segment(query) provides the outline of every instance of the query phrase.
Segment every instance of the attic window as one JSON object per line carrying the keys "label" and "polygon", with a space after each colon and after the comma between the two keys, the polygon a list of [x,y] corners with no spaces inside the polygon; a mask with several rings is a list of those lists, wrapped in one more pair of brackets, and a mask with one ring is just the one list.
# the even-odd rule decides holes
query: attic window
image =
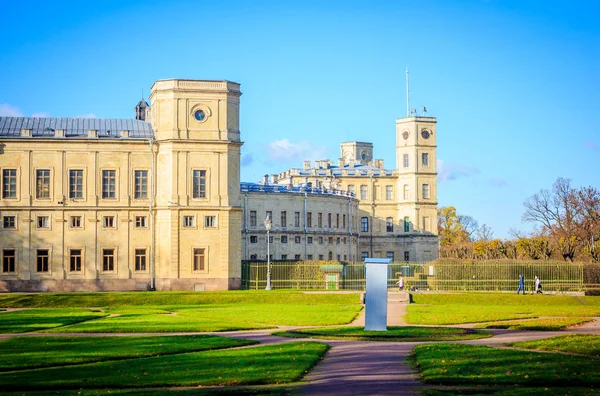
{"label": "attic window", "polygon": [[54,134],[55,130],[49,127],[45,127],[47,128],[44,128],[43,133],[46,134]]}

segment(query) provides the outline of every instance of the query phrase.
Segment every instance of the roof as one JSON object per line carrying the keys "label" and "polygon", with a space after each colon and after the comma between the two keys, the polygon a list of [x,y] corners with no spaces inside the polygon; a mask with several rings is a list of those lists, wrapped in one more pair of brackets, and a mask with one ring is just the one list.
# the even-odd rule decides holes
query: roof
{"label": "roof", "polygon": [[150,138],[155,135],[150,123],[143,121],[132,119],[113,119],[91,118],[62,118],[30,117],[0,117],[0,137],[21,137],[21,129],[32,129],[32,137],[54,137],[57,129],[65,131],[64,136],[68,138],[71,137],[87,137],[89,130],[98,130],[98,138],[120,138],[120,130],[128,130],[130,138]]}
{"label": "roof", "polygon": [[346,176],[370,176],[371,171],[374,176],[393,176],[393,171],[382,169],[369,165],[365,165],[357,163],[352,166],[347,164],[341,167],[333,165],[331,165],[327,168],[311,168],[307,170],[295,168],[290,170],[294,172],[293,176],[342,176],[342,172]]}
{"label": "roof", "polygon": [[240,182],[240,188],[241,192],[251,192],[274,193],[296,193],[322,195],[328,195],[343,196],[353,198],[355,194],[351,192],[333,189],[319,188],[314,188],[310,185],[305,185],[307,184],[290,186],[277,184],[267,184],[267,185],[249,182]]}

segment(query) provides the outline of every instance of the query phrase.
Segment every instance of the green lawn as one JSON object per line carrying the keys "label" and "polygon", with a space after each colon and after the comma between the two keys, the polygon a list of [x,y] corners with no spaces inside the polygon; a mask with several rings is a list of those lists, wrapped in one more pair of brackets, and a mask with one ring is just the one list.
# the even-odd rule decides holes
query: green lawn
{"label": "green lawn", "polygon": [[363,327],[349,327],[317,328],[301,329],[293,331],[281,332],[275,332],[274,335],[296,338],[342,339],[347,340],[370,341],[390,341],[405,342],[428,341],[446,341],[484,338],[493,336],[488,332],[467,329],[451,328],[415,327],[404,326],[402,327],[388,327],[388,331],[384,332],[380,331],[365,331]]}
{"label": "green lawn", "polygon": [[59,309],[33,309],[3,312],[0,313],[0,333],[7,334],[22,333],[36,331],[41,331],[81,322],[95,320],[107,316],[107,313],[95,311],[88,309],[67,309],[61,308]]}
{"label": "green lawn", "polygon": [[189,389],[157,388],[151,389],[147,388],[143,389],[90,389],[39,391],[0,393],[0,395],[13,396],[11,395],[42,396],[53,396],[59,394],[62,396],[102,396],[106,395],[131,396],[160,396],[164,395],[171,396],[235,396],[239,395],[246,396],[256,396],[260,395],[269,396],[284,396],[295,395],[292,391],[285,387],[275,386],[255,386],[251,387],[220,387]]}
{"label": "green lawn", "polygon": [[495,328],[499,329],[522,330],[557,331],[573,326],[582,324],[594,320],[590,318],[570,318],[556,317],[554,318],[547,318],[527,320],[521,320],[505,321],[485,323],[477,325],[476,328]]}
{"label": "green lawn", "polygon": [[414,347],[414,360],[426,384],[485,386],[491,387],[500,386],[516,386],[530,388],[537,387],[572,388],[570,387],[594,388],[600,386],[600,360],[558,354],[533,352],[468,345],[454,344],[430,344]]}
{"label": "green lawn", "polygon": [[233,347],[255,344],[254,341],[243,340],[214,336],[196,335],[191,336],[133,337],[15,337],[0,341],[0,371],[22,370],[24,369],[77,364],[92,362],[154,356]]}
{"label": "green lawn", "polygon": [[569,353],[600,357],[600,336],[596,335],[589,335],[577,334],[575,335],[567,335],[541,340],[515,343],[511,345],[518,348],[532,349],[545,351]]}
{"label": "green lawn", "polygon": [[218,350],[94,363],[62,367],[56,367],[0,373],[0,383],[4,391],[28,390],[97,389],[189,386],[234,386],[258,384],[281,384],[298,380],[324,355],[328,348],[326,344],[314,342],[294,342],[289,343],[228,350]]}

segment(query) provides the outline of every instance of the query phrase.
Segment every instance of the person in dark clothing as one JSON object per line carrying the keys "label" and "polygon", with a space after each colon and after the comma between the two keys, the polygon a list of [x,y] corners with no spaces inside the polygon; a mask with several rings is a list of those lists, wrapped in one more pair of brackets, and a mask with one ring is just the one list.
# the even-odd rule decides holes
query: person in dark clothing
{"label": "person in dark clothing", "polygon": [[519,294],[519,291],[522,291],[524,295],[525,294],[524,285],[524,279],[523,275],[519,275],[519,285],[518,287],[517,294]]}

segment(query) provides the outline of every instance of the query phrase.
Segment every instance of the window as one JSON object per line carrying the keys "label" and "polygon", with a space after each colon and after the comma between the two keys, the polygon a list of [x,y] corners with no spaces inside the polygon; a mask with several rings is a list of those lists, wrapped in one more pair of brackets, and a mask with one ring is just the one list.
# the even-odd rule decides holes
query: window
{"label": "window", "polygon": [[80,249],[71,249],[70,252],[70,271],[73,272],[81,272],[82,268],[82,250]]}
{"label": "window", "polygon": [[281,236],[281,243],[287,243],[288,241],[288,237],[286,236]]}
{"label": "window", "polygon": [[404,200],[408,200],[409,198],[409,185],[405,184],[403,188],[403,198]]}
{"label": "window", "polygon": [[406,251],[404,253],[404,261],[407,261],[408,262],[410,258],[409,253],[410,252]]}
{"label": "window", "polygon": [[336,215],[336,228],[340,228],[340,217],[339,213],[337,214]]}
{"label": "window", "polygon": [[328,260],[333,260],[333,255],[332,251],[329,251],[328,256]]}
{"label": "window", "polygon": [[295,212],[294,215],[294,226],[296,227],[300,227],[300,212]]}
{"label": "window", "polygon": [[367,198],[367,186],[365,185],[361,185],[360,188],[360,199],[362,200],[366,200]]}
{"label": "window", "polygon": [[403,154],[403,164],[404,168],[408,168],[409,166],[409,155],[407,154]]}
{"label": "window", "polygon": [[429,157],[428,153],[422,153],[422,167],[429,167]]}
{"label": "window", "polygon": [[393,232],[393,218],[391,217],[387,217],[386,220],[386,231],[389,232]]}
{"label": "window", "polygon": [[299,254],[295,254],[294,260],[295,258],[295,260],[299,260],[301,259],[301,255]]}
{"label": "window", "polygon": [[361,217],[361,232],[368,232],[369,228],[369,226],[368,217]]}
{"label": "window", "polygon": [[145,216],[136,216],[135,219],[135,227],[138,228],[146,228],[147,226],[147,217]]}
{"label": "window", "polygon": [[114,199],[116,196],[116,181],[115,183],[116,175],[116,170],[102,170],[102,199]]}
{"label": "window", "polygon": [[134,199],[148,199],[148,170],[136,170],[134,173]]}
{"label": "window", "polygon": [[38,216],[37,219],[37,228],[40,229],[45,228],[49,228],[50,226],[50,220],[49,216]]}
{"label": "window", "polygon": [[287,260],[288,256],[287,254],[282,254],[281,256],[281,260]]}
{"label": "window", "polygon": [[344,255],[343,257],[345,262],[347,259],[347,255]]}
{"label": "window", "polygon": [[345,245],[347,243],[347,239],[345,236],[343,239],[343,244]]}
{"label": "window", "polygon": [[102,249],[102,253],[103,271],[114,271],[115,253],[115,249]]}
{"label": "window", "polygon": [[353,185],[348,185],[347,189],[349,190],[347,191],[353,194],[355,193],[355,186]]}
{"label": "window", "polygon": [[330,213],[328,213],[328,228],[332,228],[332,214]]}
{"label": "window", "polygon": [[36,170],[36,199],[45,199],[50,198],[50,170],[44,170]]}
{"label": "window", "polygon": [[266,218],[271,219],[269,220],[273,221],[272,211],[266,211]]}
{"label": "window", "polygon": [[313,238],[314,237],[310,236],[308,237],[307,238],[307,244],[312,244],[313,242]]}
{"label": "window", "polygon": [[206,170],[193,170],[193,198],[197,199],[202,198],[206,198]]}
{"label": "window", "polygon": [[319,238],[318,236],[318,242],[319,244],[323,244],[324,243],[324,239],[321,235]]}
{"label": "window", "polygon": [[12,215],[8,216],[4,215],[6,216],[3,216],[3,228],[8,229],[15,229],[16,227],[16,217]]}
{"label": "window", "polygon": [[193,270],[196,271],[205,271],[205,249],[203,248],[194,248],[193,251]]}
{"label": "window", "polygon": [[183,216],[183,227],[187,228],[191,228],[195,227],[195,216],[191,215],[187,215]]}
{"label": "window", "polygon": [[410,221],[409,217],[404,217],[404,232],[409,232],[410,230]]}
{"label": "window", "polygon": [[365,259],[369,258],[368,257],[368,252],[361,252],[361,259],[364,263]]}
{"label": "window", "polygon": [[341,239],[342,238],[338,237],[336,239],[336,243],[338,246],[341,242]]}
{"label": "window", "polygon": [[103,219],[103,227],[106,228],[115,228],[115,217],[113,216],[104,216]]}
{"label": "window", "polygon": [[205,219],[204,226],[207,228],[213,228],[217,227],[217,221],[216,216],[205,216],[204,219]]}
{"label": "window", "polygon": [[393,186],[389,185],[387,185],[385,190],[386,192],[386,200],[393,200]]}
{"label": "window", "polygon": [[146,269],[146,250],[147,249],[144,248],[140,249],[135,249],[135,271],[145,271]]}
{"label": "window", "polygon": [[273,243],[273,237],[271,234],[268,239],[268,243]]}
{"label": "window", "polygon": [[343,227],[345,230],[346,226],[346,214],[343,214],[342,218],[343,220]]}
{"label": "window", "polygon": [[296,244],[300,244],[301,242],[301,237],[299,236],[295,236],[295,242]]}
{"label": "window", "polygon": [[333,244],[333,237],[329,237],[328,239],[328,243],[331,244]]}
{"label": "window", "polygon": [[3,186],[2,195],[3,198],[17,198],[17,169],[4,169],[2,175],[2,182]]}
{"label": "window", "polygon": [[250,243],[257,243],[258,239],[257,236],[250,236]]}
{"label": "window", "polygon": [[337,261],[340,261],[341,259],[341,255],[339,254],[337,254]]}
{"label": "window", "polygon": [[71,216],[70,219],[70,227],[73,228],[81,228],[82,226],[82,216]]}
{"label": "window", "polygon": [[429,184],[423,184],[422,187],[422,197],[425,199],[429,199],[430,197],[430,193]]}
{"label": "window", "polygon": [[320,260],[324,260],[324,255],[320,254],[319,256],[318,254],[318,259]]}
{"label": "window", "polygon": [[74,199],[83,198],[83,170],[69,170],[69,198]]}
{"label": "window", "polygon": [[307,260],[313,260],[313,255],[312,254],[308,254],[307,256]]}
{"label": "window", "polygon": [[287,213],[286,211],[282,211],[281,214],[281,227],[287,227]]}
{"label": "window", "polygon": [[387,258],[391,260],[392,263],[394,260],[394,252],[387,252]]}
{"label": "window", "polygon": [[36,254],[37,272],[49,272],[49,250],[47,249],[37,249]]}
{"label": "window", "polygon": [[429,223],[430,225],[429,217],[425,216],[422,219],[423,224],[422,229],[422,231],[429,232],[430,230]]}
{"label": "window", "polygon": [[250,256],[250,260],[257,260],[257,255],[255,254],[251,254]]}
{"label": "window", "polygon": [[318,213],[318,222],[317,226],[320,228],[322,228],[323,224],[322,226],[322,213]]}
{"label": "window", "polygon": [[307,227],[310,228],[312,227],[312,212],[308,212],[307,215]]}
{"label": "window", "polygon": [[3,249],[2,270],[3,273],[11,273],[15,272],[16,253],[16,249]]}
{"label": "window", "polygon": [[250,211],[250,226],[256,226],[257,224],[257,212],[255,211]]}

